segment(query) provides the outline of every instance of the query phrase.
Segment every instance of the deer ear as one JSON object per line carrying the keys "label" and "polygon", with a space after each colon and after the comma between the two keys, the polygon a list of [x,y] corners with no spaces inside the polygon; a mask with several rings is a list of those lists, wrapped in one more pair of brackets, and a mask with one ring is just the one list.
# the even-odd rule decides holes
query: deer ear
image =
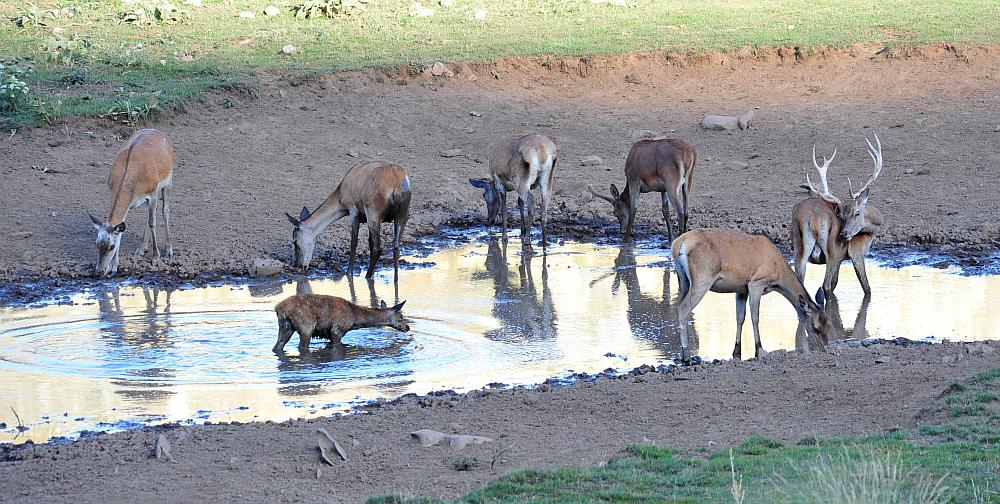
{"label": "deer ear", "polygon": [[300,212],[299,217],[299,221],[303,221],[309,218],[311,214],[310,213],[307,207],[303,206],[302,210]]}
{"label": "deer ear", "polygon": [[88,213],[88,215],[90,218],[93,224],[96,229],[100,229],[100,228],[103,223],[101,220]]}
{"label": "deer ear", "polygon": [[122,233],[125,231],[126,227],[126,223],[124,221],[118,225],[114,227],[114,231],[118,233]]}
{"label": "deer ear", "polygon": [[286,212],[285,215],[289,222],[295,226],[298,227],[301,225],[300,221]]}
{"label": "deer ear", "polygon": [[826,297],[824,289],[821,286],[817,291],[815,295],[816,304],[822,309],[825,305],[826,301]]}
{"label": "deer ear", "polygon": [[612,197],[616,199],[619,199],[620,195],[620,193],[618,189],[615,184],[611,184],[610,187],[610,192]]}
{"label": "deer ear", "polygon": [[800,295],[798,299],[798,303],[800,308],[803,312],[808,313],[811,311],[810,306],[810,301],[806,295]]}
{"label": "deer ear", "polygon": [[867,188],[859,194],[855,199],[856,203],[860,205],[866,204],[869,197],[870,188]]}
{"label": "deer ear", "polygon": [[380,308],[382,309],[386,309],[387,307],[387,305],[383,299],[380,303]]}
{"label": "deer ear", "polygon": [[405,305],[406,301],[405,300],[392,307],[392,311],[393,310],[397,312],[400,312],[404,305]]}

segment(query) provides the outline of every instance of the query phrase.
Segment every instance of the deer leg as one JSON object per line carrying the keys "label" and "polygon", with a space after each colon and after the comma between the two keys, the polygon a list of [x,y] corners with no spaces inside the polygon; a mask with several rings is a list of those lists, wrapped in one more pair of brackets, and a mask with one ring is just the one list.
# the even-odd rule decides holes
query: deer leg
{"label": "deer leg", "polygon": [[531,240],[531,228],[534,223],[534,208],[535,208],[533,196],[530,190],[524,193],[523,197],[527,211],[527,220],[522,221],[522,233],[523,237],[521,241],[525,241],[530,244]]}
{"label": "deer leg", "polygon": [[148,248],[149,235],[149,231],[148,222],[152,220],[152,216],[153,208],[151,200],[147,199],[147,204],[148,215],[147,222],[147,227],[143,227],[143,233],[141,242],[139,247],[135,250],[134,255],[136,257],[141,257],[145,255]]}
{"label": "deer leg", "polygon": [[111,262],[110,275],[113,276],[117,274],[119,266],[119,262],[120,246],[115,248],[113,258]]}
{"label": "deer leg", "polygon": [[826,271],[823,283],[823,288],[827,297],[832,294],[836,283],[835,280],[836,275],[839,269],[839,261],[836,260],[828,255],[826,258]]}
{"label": "deer leg", "polygon": [[349,253],[348,276],[354,276],[354,267],[356,259],[356,255],[360,223],[360,218],[356,214],[351,216],[351,239]]}
{"label": "deer leg", "polygon": [[551,198],[551,193],[552,189],[551,185],[551,171],[548,177],[542,177],[539,182],[541,199],[541,225],[542,245],[544,246],[547,242],[547,230],[548,210]]}
{"label": "deer leg", "polygon": [[154,256],[157,260],[161,257],[156,236],[156,217],[155,212],[159,198],[152,197],[149,201],[148,228],[151,234],[152,240],[152,244],[154,251]]}
{"label": "deer leg", "polygon": [[368,219],[369,229],[370,259],[366,278],[372,278],[374,274],[377,264],[382,252],[380,231],[381,221],[374,219]]}
{"label": "deer leg", "polygon": [[760,357],[767,354],[763,349],[761,344],[759,326],[759,314],[760,300],[764,292],[763,287],[754,285],[748,286],[750,307],[752,323],[754,334],[755,356]]}
{"label": "deer leg", "polygon": [[290,339],[295,330],[290,320],[283,317],[278,317],[278,323],[279,329],[277,342],[271,350],[276,353],[282,351],[284,347]]}
{"label": "deer leg", "polygon": [[631,241],[633,234],[633,230],[636,214],[638,210],[639,194],[639,188],[637,183],[633,185],[630,181],[627,186],[629,191],[629,215],[627,221],[625,233],[623,240],[627,242]]}
{"label": "deer leg", "polygon": [[871,296],[871,291],[866,272],[865,259],[864,254],[859,257],[851,257],[852,263],[856,274],[863,290],[865,299],[869,299]]}
{"label": "deer leg", "polygon": [[795,259],[794,270],[800,281],[804,282],[806,270],[808,265],[809,258],[816,245],[816,238],[809,233],[803,231],[801,238],[801,250],[793,251],[796,254]]}
{"label": "deer leg", "polygon": [[172,241],[170,231],[170,209],[168,201],[168,197],[169,187],[163,187],[161,190],[162,205],[161,210],[164,223],[164,229],[167,245],[165,257],[169,260],[173,260],[173,254]]}
{"label": "deer leg", "polygon": [[523,196],[519,193],[517,201],[517,205],[519,210],[520,220],[519,222],[521,227],[522,237],[522,242],[525,237],[525,210],[524,205],[525,207]]}
{"label": "deer leg", "polygon": [[689,346],[687,329],[688,323],[688,318],[693,309],[710,289],[715,279],[708,279],[692,278],[690,281],[690,288],[679,304],[677,311],[678,321],[681,334],[682,358],[682,362],[686,363],[690,363],[691,357]]}
{"label": "deer leg", "polygon": [[500,215],[501,223],[502,235],[505,239],[507,232],[507,207],[506,190],[502,184],[496,184],[497,190],[499,194],[501,199],[501,204]]}
{"label": "deer leg", "polygon": [[308,324],[304,325],[301,325],[296,328],[299,335],[299,345],[298,345],[300,352],[307,351],[315,328],[315,324]]}
{"label": "deer leg", "polygon": [[673,242],[673,230],[670,218],[670,214],[669,210],[670,206],[670,199],[667,191],[666,192],[661,193],[661,211],[665,221],[667,229],[668,242]]}
{"label": "deer leg", "polygon": [[735,293],[736,305],[736,319],[737,323],[736,328],[736,337],[735,344],[732,356],[733,359],[741,359],[741,341],[742,329],[745,318],[747,305],[748,295],[747,293]]}
{"label": "deer leg", "polygon": [[401,236],[406,222],[406,215],[397,215],[394,220],[393,252],[394,276],[394,283],[398,284],[398,275],[400,251]]}

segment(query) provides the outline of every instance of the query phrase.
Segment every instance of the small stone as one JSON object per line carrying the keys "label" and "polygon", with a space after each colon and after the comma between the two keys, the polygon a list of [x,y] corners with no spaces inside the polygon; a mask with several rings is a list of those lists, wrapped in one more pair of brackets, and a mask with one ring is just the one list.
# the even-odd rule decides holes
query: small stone
{"label": "small stone", "polygon": [[461,156],[463,152],[461,149],[456,148],[444,150],[439,153],[441,157],[449,158],[454,157]]}
{"label": "small stone", "polygon": [[320,451],[321,459],[331,466],[334,465],[331,458],[331,452],[335,452],[339,456],[341,460],[347,460],[347,454],[338,442],[324,429],[318,429],[316,433],[317,446]]}
{"label": "small stone", "polygon": [[482,117],[482,114],[476,111],[470,111],[470,116],[477,117]]}
{"label": "small stone", "polygon": [[239,17],[245,19],[252,19],[256,17],[256,13],[249,11],[243,11],[239,13]]}
{"label": "small stone", "polygon": [[641,84],[641,80],[638,74],[629,74],[625,75],[624,79],[626,83],[635,84]]}
{"label": "small stone", "polygon": [[65,143],[61,140],[58,139],[54,139],[47,142],[50,147],[57,147]]}
{"label": "small stone", "polygon": [[478,20],[481,20],[486,19],[487,15],[486,11],[482,9],[478,9],[474,14],[474,18]]}
{"label": "small stone", "polygon": [[580,166],[598,166],[603,164],[603,160],[598,156],[594,155],[590,155],[585,157],[580,160]]}
{"label": "small stone", "polygon": [[732,116],[709,115],[704,117],[701,125],[704,129],[711,130],[734,130],[739,128],[740,121],[738,117]]}
{"label": "small stone", "polygon": [[252,263],[249,270],[252,277],[260,277],[271,276],[279,274],[283,271],[284,265],[283,263],[274,259],[266,258],[255,258]]}
{"label": "small stone", "polygon": [[917,170],[915,174],[919,176],[931,174],[931,170],[926,168],[924,168],[922,169]]}
{"label": "small stone", "polygon": [[288,44],[281,48],[281,53],[286,55],[290,55],[296,52],[298,50],[297,49],[294,45]]}
{"label": "small stone", "polygon": [[738,125],[741,130],[744,130],[750,127],[754,119],[754,112],[752,109],[739,116],[738,121]]}
{"label": "small stone", "polygon": [[170,444],[165,435],[159,434],[155,442],[154,451],[154,455],[157,460],[172,462],[176,462],[172,456]]}
{"label": "small stone", "polygon": [[347,153],[348,156],[355,158],[359,157],[359,152],[355,150],[348,150]]}
{"label": "small stone", "polygon": [[31,237],[33,234],[32,232],[24,231],[20,232],[15,232],[10,234],[9,236],[14,239],[23,239]]}
{"label": "small stone", "polygon": [[438,77],[451,77],[454,75],[453,71],[449,68],[442,62],[436,62],[431,65],[430,71],[431,75]]}
{"label": "small stone", "polygon": [[237,470],[239,467],[238,461],[237,457],[231,457],[229,461],[228,469],[232,470]]}
{"label": "small stone", "polygon": [[736,161],[731,161],[726,165],[730,168],[735,169],[744,169],[748,168],[749,165],[747,163]]}
{"label": "small stone", "polygon": [[994,131],[995,132],[1000,132],[1000,124],[999,124],[995,126]]}
{"label": "small stone", "polygon": [[278,7],[272,5],[266,6],[263,11],[263,13],[267,16],[274,16],[280,14],[280,10]]}
{"label": "small stone", "polygon": [[194,56],[191,54],[184,54],[179,57],[179,60],[183,62],[190,62],[194,60]]}
{"label": "small stone", "polygon": [[914,170],[909,168],[904,170],[904,174],[913,174],[914,172]]}

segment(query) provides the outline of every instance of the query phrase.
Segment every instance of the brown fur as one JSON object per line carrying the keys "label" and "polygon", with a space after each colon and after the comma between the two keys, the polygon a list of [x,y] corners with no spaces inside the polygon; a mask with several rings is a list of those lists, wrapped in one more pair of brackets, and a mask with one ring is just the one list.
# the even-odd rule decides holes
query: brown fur
{"label": "brown fur", "polygon": [[[491,146],[489,153],[490,181],[479,179],[482,183],[472,182],[477,187],[484,188],[489,214],[489,221],[491,225],[499,218],[503,232],[507,230],[507,215],[506,192],[515,190],[518,195],[518,204],[521,217],[522,234],[530,237],[530,229],[534,221],[534,200],[530,190],[539,187],[542,203],[542,234],[544,239],[546,231],[549,205],[551,200],[553,178],[557,156],[556,146],[552,140],[540,134],[529,134],[500,139]],[[503,191],[497,191],[502,186]]]}
{"label": "brown fur", "polygon": [[339,345],[345,333],[351,330],[369,327],[390,326],[405,332],[410,329],[401,316],[402,304],[392,307],[372,308],[361,307],[339,297],[325,295],[305,294],[296,294],[278,303],[275,308],[279,327],[278,339],[272,351],[281,352],[294,331],[299,333],[299,350],[308,348],[312,337],[327,339]]}
{"label": "brown fur", "polygon": [[411,194],[409,181],[405,169],[400,165],[382,162],[370,162],[357,165],[349,169],[333,193],[311,214],[304,208],[299,220],[289,215],[289,219],[296,227],[292,237],[296,247],[296,263],[298,267],[308,268],[316,238],[326,227],[343,217],[350,215],[352,227],[349,266],[352,273],[356,255],[357,243],[360,224],[368,223],[370,256],[369,264],[366,276],[371,278],[382,252],[380,230],[381,223],[394,222],[393,245],[394,274],[398,280],[399,247],[402,233],[407,220]]}
{"label": "brown fur", "polygon": [[742,326],[748,300],[750,304],[756,355],[763,354],[759,333],[759,303],[762,295],[771,291],[778,291],[793,305],[810,335],[825,343],[832,328],[822,309],[822,297],[816,303],[811,299],[801,282],[772,242],[767,237],[722,229],[695,229],[679,236],[672,244],[672,256],[680,284],[678,316],[682,331],[682,347],[687,350],[686,322],[690,313],[708,291],[737,294],[737,337],[733,357],[740,358]]}
{"label": "brown fur", "polygon": [[690,193],[694,169],[697,162],[697,154],[693,146],[681,139],[655,139],[636,142],[632,147],[626,159],[624,171],[626,180],[624,189],[619,193],[618,188],[612,183],[610,197],[597,193],[592,187],[588,186],[593,194],[611,203],[614,207],[614,214],[618,218],[625,241],[631,240],[640,193],[661,192],[662,205],[661,210],[668,229],[668,240],[673,240],[673,229],[669,216],[669,209],[672,204],[677,214],[679,233],[687,232],[689,210],[687,197]]}
{"label": "brown fur", "polygon": [[[827,268],[822,287],[830,297],[838,283],[840,266],[843,261],[850,259],[866,297],[870,296],[870,287],[866,272],[865,259],[883,222],[882,214],[874,205],[866,204],[864,211],[864,224],[861,231],[849,240],[840,239],[842,220],[837,214],[837,205],[818,196],[812,196],[799,202],[793,207],[791,232],[795,271],[800,280],[804,279],[807,263],[826,264]],[[815,257],[813,249],[818,249],[821,253]],[[813,247],[806,247],[806,243],[812,243]]]}

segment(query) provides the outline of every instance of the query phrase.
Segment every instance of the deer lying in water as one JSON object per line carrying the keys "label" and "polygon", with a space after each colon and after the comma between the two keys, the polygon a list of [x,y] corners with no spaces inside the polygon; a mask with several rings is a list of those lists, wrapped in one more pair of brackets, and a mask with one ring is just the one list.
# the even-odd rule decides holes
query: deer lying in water
{"label": "deer lying in water", "polygon": [[351,219],[351,239],[349,259],[349,271],[353,274],[360,223],[368,224],[370,257],[366,277],[372,278],[382,252],[380,231],[381,223],[394,222],[393,251],[394,277],[398,282],[398,267],[401,236],[407,220],[411,195],[410,182],[404,168],[398,165],[382,162],[369,162],[350,168],[334,191],[314,212],[310,213],[307,207],[303,207],[298,218],[286,213],[287,219],[294,225],[293,240],[296,266],[307,270],[312,257],[317,235],[334,222],[349,215]]}
{"label": "deer lying in water", "polygon": [[356,329],[387,326],[403,332],[408,332],[410,328],[400,312],[405,302],[389,307],[382,301],[380,308],[368,308],[356,305],[342,298],[326,295],[296,294],[277,304],[275,308],[279,328],[278,339],[271,351],[281,352],[293,333],[299,333],[299,350],[307,349],[312,337],[327,339],[332,343],[339,344],[346,332]]}
{"label": "deer lying in water", "polygon": [[873,175],[856,193],[849,183],[851,198],[845,202],[830,193],[827,178],[827,171],[836,154],[836,149],[830,159],[825,158],[822,167],[817,163],[813,146],[813,162],[820,176],[820,189],[816,188],[807,177],[807,186],[813,195],[796,204],[793,209],[791,236],[793,246],[795,271],[800,280],[804,280],[807,263],[826,264],[826,272],[822,286],[828,297],[837,285],[841,262],[847,259],[851,260],[866,298],[872,295],[865,267],[865,258],[883,222],[882,214],[875,206],[868,204],[870,187],[880,174],[883,165],[881,147],[877,134],[875,147],[866,140],[874,165]]}
{"label": "deer lying in water", "polygon": [[[534,201],[531,190],[538,187],[542,201],[541,227],[543,243],[546,239],[547,215],[552,193],[552,181],[557,155],[556,147],[553,141],[539,133],[500,139],[491,147],[489,161],[490,179],[468,179],[473,186],[484,190],[484,198],[487,206],[489,227],[496,224],[498,220],[505,235],[507,230],[507,208],[506,195],[508,191],[517,191],[523,241],[527,244],[530,240],[530,231],[534,221]],[[525,207],[527,207],[527,218],[525,218]]]}
{"label": "deer lying in water", "polygon": [[610,196],[600,194],[594,190],[593,185],[588,185],[588,190],[595,196],[605,200],[612,204],[614,213],[620,224],[624,241],[631,240],[640,194],[650,192],[661,192],[662,214],[667,225],[669,242],[673,240],[673,229],[668,212],[671,204],[677,213],[679,235],[687,231],[689,210],[688,197],[691,187],[693,173],[697,160],[697,153],[691,145],[680,139],[655,139],[653,140],[641,140],[633,145],[626,159],[624,171],[626,180],[624,189],[621,193],[613,183],[610,187]]}
{"label": "deer lying in water", "polygon": [[117,274],[119,263],[120,241],[126,228],[125,219],[129,210],[147,203],[148,207],[147,226],[144,230],[141,244],[135,252],[135,256],[144,256],[147,250],[149,235],[151,234],[156,258],[161,258],[156,235],[156,209],[158,202],[162,200],[162,213],[167,244],[165,255],[167,259],[172,259],[173,253],[169,224],[170,209],[167,197],[172,186],[172,175],[174,164],[174,151],[166,135],[156,129],[141,129],[131,136],[124,147],[117,153],[108,181],[111,197],[111,205],[108,218],[104,221],[89,215],[97,234],[98,260],[95,269],[98,275],[109,276]]}
{"label": "deer lying in water", "polygon": [[683,360],[689,361],[686,321],[691,312],[708,291],[736,294],[737,331],[733,359],[741,358],[741,337],[747,302],[749,300],[754,335],[755,353],[758,357],[766,353],[761,346],[759,331],[759,305],[761,296],[771,291],[778,291],[792,304],[810,337],[825,342],[833,329],[830,321],[823,310],[824,296],[820,290],[814,303],[804,286],[775,246],[767,237],[720,229],[696,229],[680,235],[672,244],[672,255],[680,286],[679,291],[678,321],[681,325]]}

